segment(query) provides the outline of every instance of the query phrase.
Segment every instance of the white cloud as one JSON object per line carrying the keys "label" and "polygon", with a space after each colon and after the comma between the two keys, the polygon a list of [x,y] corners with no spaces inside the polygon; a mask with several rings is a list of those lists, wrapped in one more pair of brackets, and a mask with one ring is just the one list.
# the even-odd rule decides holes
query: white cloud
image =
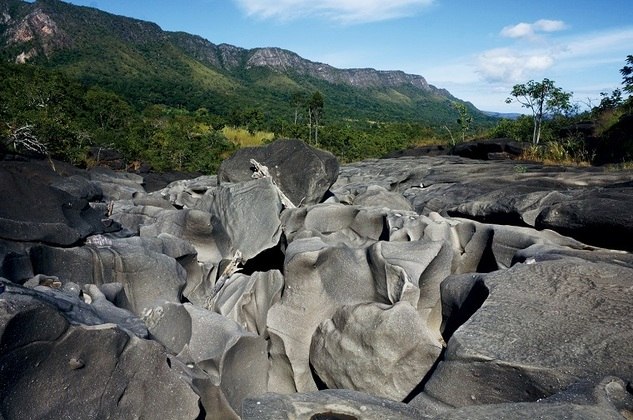
{"label": "white cloud", "polygon": [[554,56],[550,53],[546,51],[521,52],[508,48],[501,48],[486,51],[479,55],[477,64],[479,74],[488,82],[514,83],[528,79],[532,73],[545,71],[553,66],[555,62]]}
{"label": "white cloud", "polygon": [[623,64],[633,42],[633,26],[603,31],[560,36],[550,38],[547,43],[535,42],[526,43],[517,39],[505,47],[488,50],[475,54],[465,66],[474,70],[480,79],[475,83],[483,89],[476,96],[476,105],[485,107],[490,105],[496,96],[500,100],[506,97],[513,84],[526,82],[531,79],[536,80],[547,77],[555,81],[566,90],[571,90],[578,99],[582,101],[588,98],[595,101],[601,91],[609,91],[619,86],[621,80],[618,70]]}
{"label": "white cloud", "polygon": [[278,0],[274,1],[266,0],[236,0],[248,15],[266,19],[274,19],[286,21],[308,16],[317,16],[343,23],[359,23],[381,21],[415,14],[424,8],[431,5],[435,0],[396,0],[387,2],[383,0]]}
{"label": "white cloud", "polygon": [[[565,44],[564,54],[571,57],[590,56],[598,56],[616,51],[623,51],[630,50],[629,46],[633,43],[633,28],[623,28],[614,30],[596,33],[584,34],[568,41]],[[622,61],[626,58],[623,55]]]}
{"label": "white cloud", "polygon": [[541,19],[533,23],[528,23],[522,22],[518,24],[504,27],[501,31],[502,36],[510,38],[534,38],[540,33],[545,33],[561,31],[568,28],[564,21],[556,20]]}
{"label": "white cloud", "polygon": [[536,21],[533,25],[536,31],[547,32],[554,32],[561,31],[567,29],[567,25],[563,21],[557,20],[552,20],[543,19]]}

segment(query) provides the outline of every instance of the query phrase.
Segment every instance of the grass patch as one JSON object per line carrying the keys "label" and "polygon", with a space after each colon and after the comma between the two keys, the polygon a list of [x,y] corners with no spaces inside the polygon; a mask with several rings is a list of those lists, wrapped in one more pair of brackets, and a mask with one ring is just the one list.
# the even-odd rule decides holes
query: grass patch
{"label": "grass patch", "polygon": [[605,165],[606,170],[610,172],[624,171],[628,171],[633,170],[633,161],[627,161],[615,164],[611,164]]}
{"label": "grass patch", "polygon": [[437,137],[426,137],[424,138],[418,138],[413,140],[411,147],[422,147],[435,146],[439,146],[439,145],[448,147],[448,143],[446,139],[444,139]]}
{"label": "grass patch", "polygon": [[532,145],[523,151],[519,159],[522,160],[537,162],[547,165],[575,166],[586,167],[591,166],[590,158],[584,148],[579,148],[575,145],[571,146],[560,142],[549,142],[542,145]]}
{"label": "grass patch", "polygon": [[224,127],[222,131],[225,137],[230,141],[237,144],[241,147],[251,147],[260,146],[274,139],[274,133],[270,132],[260,131],[251,134],[248,130],[242,128],[230,127]]}

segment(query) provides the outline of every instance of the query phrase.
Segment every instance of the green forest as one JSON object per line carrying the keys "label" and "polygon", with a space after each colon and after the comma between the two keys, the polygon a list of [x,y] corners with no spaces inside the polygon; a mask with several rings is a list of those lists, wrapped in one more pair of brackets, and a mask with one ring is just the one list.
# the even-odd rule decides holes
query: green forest
{"label": "green forest", "polygon": [[[10,18],[0,25],[0,154],[27,154],[59,159],[84,167],[99,164],[99,150],[108,149],[119,153],[126,164],[162,171],[215,172],[222,160],[241,147],[281,138],[299,138],[316,147],[331,151],[343,162],[382,157],[398,150],[424,145],[444,145],[449,148],[466,141],[495,138],[507,138],[526,143],[524,158],[559,163],[585,164],[624,163],[633,161],[633,56],[626,57],[621,71],[622,89],[603,93],[599,104],[573,104],[572,94],[548,79],[517,84],[508,94],[508,101],[521,103],[526,114],[514,119],[494,118],[433,85],[415,85],[405,78],[396,83],[381,82],[359,86],[335,78],[346,70],[330,68],[330,78],[308,71],[318,65],[285,50],[274,50],[295,64],[284,68],[247,64],[259,49],[248,50],[224,44],[218,46],[192,34],[163,31],[155,24],[56,1],[29,2],[10,0],[0,6]],[[49,34],[30,28],[38,35],[17,43],[9,40],[16,26],[35,11],[53,20],[62,30]],[[23,51],[34,52],[27,64],[13,64]],[[241,141],[227,131],[252,133],[250,141]],[[403,72],[391,72],[386,78],[404,76]]]}
{"label": "green forest", "polygon": [[454,104],[453,124],[432,125],[427,122],[383,122],[343,118],[329,114],[327,97],[316,91],[313,95],[298,93],[289,96],[282,107],[288,115],[272,114],[254,106],[235,107],[227,114],[218,114],[204,107],[193,109],[167,104],[132,100],[110,90],[81,81],[61,72],[34,65],[0,64],[0,152],[47,156],[84,167],[96,164],[94,155],[88,152],[96,147],[117,150],[129,164],[141,162],[156,171],[182,171],[214,174],[221,162],[240,146],[225,137],[222,130],[225,126],[242,127],[250,132],[267,131],[274,133],[273,138],[300,138],[313,145],[332,152],[343,162],[386,156],[390,152],[423,144],[445,144],[451,146],[463,141],[486,138],[508,138],[532,144],[527,150],[527,158],[566,163],[585,163],[628,162],[633,160],[633,141],[630,134],[633,107],[631,69],[633,57],[629,56],[622,70],[623,88],[602,95],[602,102],[581,113],[570,103],[558,112],[553,112],[543,121],[538,145],[533,140],[535,115],[524,115],[515,120],[501,119],[494,124],[474,122],[467,107]]}
{"label": "green forest", "polygon": [[445,142],[446,134],[442,130],[422,123],[392,122],[372,122],[365,120],[345,120],[329,115],[327,97],[323,98],[319,111],[320,117],[317,123],[309,121],[315,110],[310,108],[310,95],[294,95],[284,107],[288,110],[287,118],[276,116],[256,107],[235,107],[226,115],[217,114],[204,107],[193,109],[159,103],[145,105],[145,101],[132,101],[110,90],[83,82],[57,71],[34,65],[19,65],[4,63],[0,65],[0,94],[3,99],[0,108],[0,135],[4,152],[35,153],[48,153],[50,157],[67,161],[80,166],[95,164],[87,159],[91,147],[111,148],[120,152],[129,162],[142,161],[157,171],[175,170],[208,173],[214,172],[221,161],[239,147],[227,139],[221,132],[225,126],[243,127],[252,132],[263,130],[273,132],[275,138],[301,138],[317,146],[331,151],[344,161],[383,156],[392,151],[408,147],[428,138]]}

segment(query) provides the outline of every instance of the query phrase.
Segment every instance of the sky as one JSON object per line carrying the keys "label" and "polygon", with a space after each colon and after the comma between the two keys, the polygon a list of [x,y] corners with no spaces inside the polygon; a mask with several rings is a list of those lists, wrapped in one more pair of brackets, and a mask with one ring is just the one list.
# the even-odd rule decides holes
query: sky
{"label": "sky", "polygon": [[573,101],[583,107],[598,105],[601,92],[610,92],[621,86],[622,78],[619,71],[626,63],[626,57],[633,54],[633,8],[628,0],[285,0],[69,0],[73,4],[94,7],[116,14],[154,22],[169,31],[182,31],[201,36],[216,44],[225,43],[244,48],[277,47],[292,51],[309,60],[328,64],[340,68],[373,68],[381,70],[399,70],[423,76],[430,84],[446,89],[459,99],[472,102],[480,110],[500,112],[527,112],[515,103],[506,105],[505,101],[515,84],[548,78],[565,91],[574,92]]}

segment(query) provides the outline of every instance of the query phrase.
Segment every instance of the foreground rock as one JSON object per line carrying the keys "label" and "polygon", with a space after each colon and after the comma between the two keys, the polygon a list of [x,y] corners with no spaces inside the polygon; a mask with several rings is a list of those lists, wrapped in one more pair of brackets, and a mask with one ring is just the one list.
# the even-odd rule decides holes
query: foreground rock
{"label": "foreground rock", "polygon": [[445,355],[425,387],[425,393],[452,406],[528,401],[533,401],[550,396],[581,380],[599,380],[605,376],[616,375],[628,379],[633,378],[633,356],[629,350],[633,334],[629,327],[633,308],[633,270],[622,266],[562,259],[531,264],[519,264],[508,270],[485,274],[468,274],[447,279],[442,285],[445,331],[454,319],[471,317],[451,335]]}
{"label": "foreground rock", "polygon": [[173,359],[156,343],[134,337],[112,324],[90,326],[70,324],[55,307],[30,295],[15,295],[5,290],[0,301],[0,371],[3,379],[0,383],[0,408],[4,418],[123,418],[132,413],[140,417],[153,418],[195,418],[200,412],[198,395],[194,391],[170,365],[179,361]]}
{"label": "foreground rock", "polygon": [[312,339],[310,355],[311,362],[317,374],[329,388],[353,389],[397,401],[403,400],[424,377],[441,352],[442,346],[435,336],[430,333],[418,316],[416,309],[407,302],[400,302],[392,306],[377,304],[363,304],[339,309],[331,319],[320,324]]}
{"label": "foreground rock", "polygon": [[[89,171],[24,163],[0,164],[1,189],[24,198],[0,206],[0,294],[0,418],[361,418],[604,418],[631,417],[631,331],[633,260],[628,239],[632,174],[447,157],[373,160],[343,166],[337,182],[332,157],[291,140],[255,150],[274,177],[252,179],[251,154],[233,159],[223,167],[236,178],[206,177],[175,181],[160,191],[145,192],[143,177],[101,169]],[[34,219],[23,205],[33,206],[43,202]],[[297,208],[284,201],[283,195],[293,195]]]}

